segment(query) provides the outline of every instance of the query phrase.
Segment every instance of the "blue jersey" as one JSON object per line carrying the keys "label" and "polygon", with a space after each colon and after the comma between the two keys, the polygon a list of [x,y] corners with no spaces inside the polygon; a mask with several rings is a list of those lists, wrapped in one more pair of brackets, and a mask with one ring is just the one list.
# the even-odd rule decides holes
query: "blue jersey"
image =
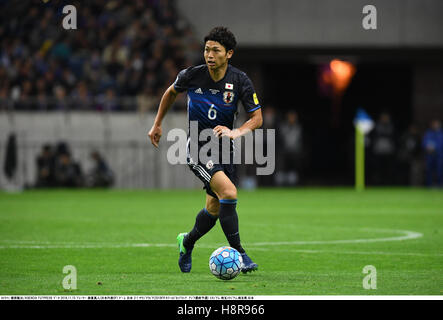
{"label": "blue jersey", "polygon": [[204,129],[213,128],[220,125],[233,129],[234,122],[237,112],[238,104],[240,101],[246,112],[253,112],[261,107],[257,98],[252,82],[245,73],[230,65],[228,65],[225,75],[222,79],[216,82],[211,77],[207,65],[199,65],[182,70],[178,75],[173,88],[178,92],[187,92],[187,103],[188,121],[198,121],[198,126],[199,132]]}
{"label": "blue jersey", "polygon": [[428,148],[434,150],[433,155],[437,156],[438,157],[443,157],[443,130],[440,129],[436,131],[430,129],[425,132],[422,143],[424,149],[427,150]]}

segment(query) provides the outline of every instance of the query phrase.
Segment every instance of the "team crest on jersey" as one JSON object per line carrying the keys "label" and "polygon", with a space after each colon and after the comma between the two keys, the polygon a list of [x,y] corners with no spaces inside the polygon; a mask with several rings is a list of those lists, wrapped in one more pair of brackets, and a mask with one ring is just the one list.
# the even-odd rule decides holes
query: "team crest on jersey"
{"label": "team crest on jersey", "polygon": [[231,104],[233,101],[234,100],[234,96],[235,96],[233,92],[229,91],[225,91],[223,95],[223,101],[227,104]]}
{"label": "team crest on jersey", "polygon": [[213,168],[214,164],[212,160],[209,160],[206,165],[206,168],[209,170]]}

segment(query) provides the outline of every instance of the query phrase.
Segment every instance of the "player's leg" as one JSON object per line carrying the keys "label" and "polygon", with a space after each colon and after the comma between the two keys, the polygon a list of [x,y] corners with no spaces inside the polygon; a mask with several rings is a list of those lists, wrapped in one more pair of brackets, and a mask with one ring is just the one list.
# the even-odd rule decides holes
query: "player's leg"
{"label": "player's leg", "polygon": [[195,242],[212,229],[215,224],[218,217],[219,203],[216,195],[209,187],[210,175],[203,166],[189,162],[189,167],[198,178],[204,183],[207,194],[205,207],[197,214],[194,226],[190,232],[186,233],[180,233],[177,237],[177,241],[179,249],[179,259],[178,263],[182,272],[190,272],[192,267],[192,252]]}
{"label": "player's leg", "polygon": [[204,208],[197,214],[194,225],[191,231],[187,233],[180,233],[177,238],[179,249],[179,260],[178,264],[182,272],[190,272],[192,267],[192,251],[194,247],[196,241],[200,239],[204,235],[212,229],[216,223],[218,216],[218,206],[214,203],[218,203],[218,199],[211,196],[212,195],[206,194],[206,204]]}
{"label": "player's leg", "polygon": [[184,236],[183,244],[187,250],[192,250],[196,241],[197,241],[213,228],[216,223],[217,217],[218,219],[220,205],[218,199],[206,193],[206,203],[204,208],[197,214],[194,225],[191,231]]}
{"label": "player's leg", "polygon": [[226,174],[222,171],[218,171],[211,177],[210,187],[218,196],[220,205],[219,216],[220,224],[225,235],[230,245],[241,253],[243,260],[243,265],[242,272],[249,272],[257,269],[258,265],[253,262],[247,255],[241,244],[239,231],[238,216],[236,209],[237,199],[237,190],[235,186]]}
{"label": "player's leg", "polygon": [[237,249],[241,254],[245,250],[241,247],[238,226],[238,216],[236,211],[237,195],[237,190],[235,186],[223,171],[217,171],[212,177],[210,184],[211,189],[217,194],[220,205],[219,217],[221,226],[231,247]]}
{"label": "player's leg", "polygon": [[206,202],[205,207],[210,214],[218,219],[220,206],[219,199],[212,196],[208,194],[206,194]]}
{"label": "player's leg", "polygon": [[[179,250],[179,258],[178,262],[181,272],[190,272],[192,267],[192,252],[195,242],[215,225],[216,219],[210,214],[205,206],[196,216],[194,227],[190,232],[177,234],[177,242]],[[208,189],[209,187],[210,175],[204,170],[202,166],[193,162],[188,155],[187,162],[188,160],[188,165],[191,170],[204,184]],[[215,198],[217,196],[213,194]]]}

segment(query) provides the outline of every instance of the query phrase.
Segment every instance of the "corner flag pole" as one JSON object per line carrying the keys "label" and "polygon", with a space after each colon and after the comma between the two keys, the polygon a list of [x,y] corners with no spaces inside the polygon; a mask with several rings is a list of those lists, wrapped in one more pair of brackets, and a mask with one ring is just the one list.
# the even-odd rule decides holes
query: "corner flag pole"
{"label": "corner flag pole", "polygon": [[359,108],[357,112],[356,116],[354,120],[355,130],[355,189],[358,191],[363,191],[365,188],[365,135],[370,132],[374,128],[374,124],[372,120],[369,116],[364,110]]}
{"label": "corner flag pole", "polygon": [[363,191],[365,188],[365,157],[364,134],[360,128],[357,125],[355,128],[355,189],[358,191]]}

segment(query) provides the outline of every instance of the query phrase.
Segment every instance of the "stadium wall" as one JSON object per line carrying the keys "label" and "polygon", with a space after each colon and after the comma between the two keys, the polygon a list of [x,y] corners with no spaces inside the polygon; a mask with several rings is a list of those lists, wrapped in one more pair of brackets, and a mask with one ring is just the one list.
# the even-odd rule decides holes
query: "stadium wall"
{"label": "stadium wall", "polygon": [[[265,46],[302,47],[306,46],[317,47],[366,47],[370,46],[389,47],[443,47],[443,20],[441,16],[443,9],[443,0],[374,0],[369,2],[365,0],[339,0],[335,1],[323,0],[244,0],[240,1],[232,0],[218,1],[196,0],[176,1],[182,15],[192,22],[195,30],[201,40],[212,27],[219,25],[228,26],[236,35],[240,46]],[[366,30],[362,27],[363,13],[363,7],[368,4],[375,5],[377,12],[377,30]]]}
{"label": "stadium wall", "polygon": [[99,113],[95,112],[45,113],[19,112],[21,113],[1,113],[0,118],[0,162],[2,169],[0,176],[0,186],[4,186],[6,182],[3,171],[3,166],[5,161],[6,145],[9,134],[13,132],[17,135],[18,155],[18,166],[15,181],[20,186],[33,185],[36,178],[36,158],[43,145],[47,143],[54,145],[61,141],[66,142],[69,146],[74,160],[78,161],[86,173],[91,167],[92,163],[89,156],[91,151],[98,150],[105,158],[116,175],[116,179],[114,187],[130,189],[152,188],[164,189],[175,188],[201,188],[201,184],[185,165],[172,165],[168,163],[166,156],[168,147],[172,142],[168,144],[166,140],[166,133],[173,128],[181,128],[185,130],[187,121],[186,114],[181,113],[171,114],[166,118],[163,125],[164,135],[158,150],[151,145],[147,138],[147,133],[154,120],[154,114],[141,115],[134,113]]}

